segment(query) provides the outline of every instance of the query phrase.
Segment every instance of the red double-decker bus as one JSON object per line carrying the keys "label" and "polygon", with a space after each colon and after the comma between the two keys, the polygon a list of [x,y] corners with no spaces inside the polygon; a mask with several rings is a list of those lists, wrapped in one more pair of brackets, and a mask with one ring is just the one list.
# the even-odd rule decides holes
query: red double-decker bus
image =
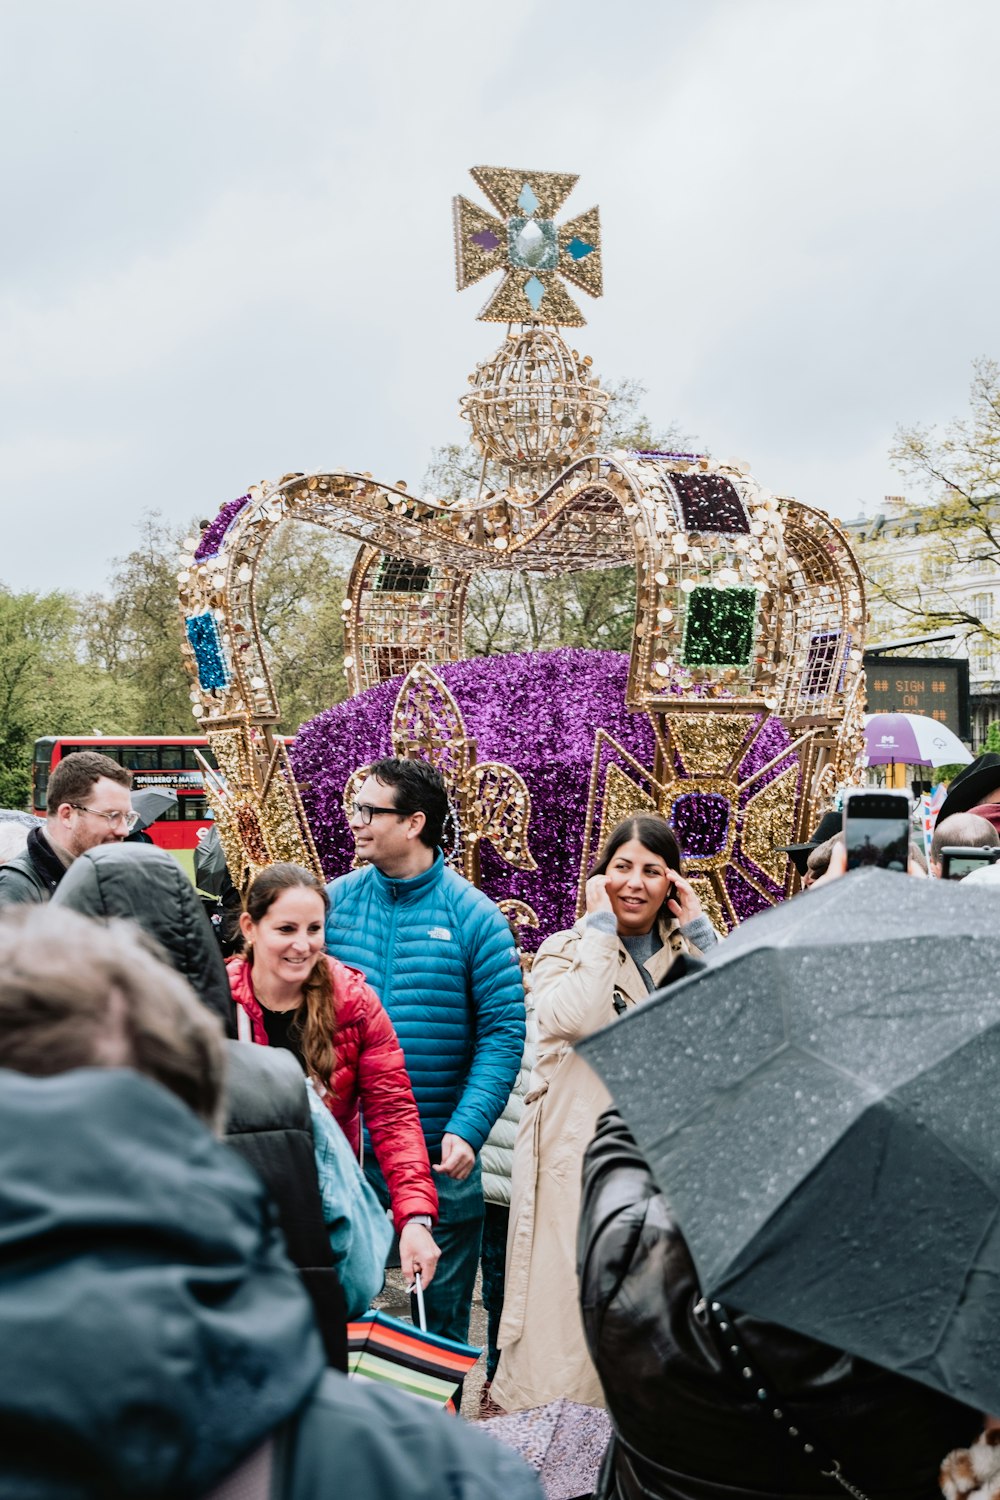
{"label": "red double-decker bus", "polygon": [[210,826],[211,821],[203,785],[203,774],[194,753],[196,749],[214,769],[216,762],[205,737],[173,736],[47,736],[36,740],[34,747],[32,785],[33,810],[38,817],[46,816],[48,778],[62,757],[84,749],[97,751],[131,770],[133,790],[162,787],[177,791],[177,804],[149,826],[147,832],[156,844],[173,852],[193,877],[193,854],[200,831]]}

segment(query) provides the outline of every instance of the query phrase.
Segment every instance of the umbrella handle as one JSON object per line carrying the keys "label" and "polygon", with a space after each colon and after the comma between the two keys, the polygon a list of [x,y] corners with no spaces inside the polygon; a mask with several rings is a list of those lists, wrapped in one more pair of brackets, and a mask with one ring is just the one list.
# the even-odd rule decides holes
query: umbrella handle
{"label": "umbrella handle", "polygon": [[427,1332],[426,1316],[423,1290],[420,1272],[416,1271],[414,1278],[414,1282],[412,1290],[415,1297],[417,1306],[418,1322],[421,1331]]}

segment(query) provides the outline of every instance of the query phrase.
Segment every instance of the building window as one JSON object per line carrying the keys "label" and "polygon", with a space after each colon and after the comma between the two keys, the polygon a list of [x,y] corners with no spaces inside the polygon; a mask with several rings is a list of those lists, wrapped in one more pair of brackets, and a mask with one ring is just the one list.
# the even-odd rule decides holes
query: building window
{"label": "building window", "polygon": [[972,596],[971,603],[972,614],[978,619],[984,621],[992,618],[993,595],[989,593],[980,593]]}
{"label": "building window", "polygon": [[977,674],[988,675],[992,673],[993,667],[993,655],[991,645],[982,643],[978,643],[973,646],[972,661],[972,671]]}
{"label": "building window", "polygon": [[992,561],[989,556],[980,554],[973,557],[971,561],[971,571],[976,574],[985,574],[990,572],[992,568]]}

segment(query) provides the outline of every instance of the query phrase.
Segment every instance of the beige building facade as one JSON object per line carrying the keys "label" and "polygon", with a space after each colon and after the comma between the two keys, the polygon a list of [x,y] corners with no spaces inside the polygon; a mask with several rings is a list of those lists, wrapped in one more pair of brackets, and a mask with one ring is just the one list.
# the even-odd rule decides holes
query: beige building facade
{"label": "beige building facade", "polygon": [[[1000,719],[1000,564],[979,531],[949,536],[946,543],[927,520],[927,513],[918,506],[907,506],[905,497],[887,496],[878,513],[842,523],[866,576],[869,617],[867,647],[953,632],[953,637],[912,648],[912,655],[969,659],[971,749],[980,749],[991,721]],[[963,623],[928,622],[924,616],[937,610],[967,615]]]}

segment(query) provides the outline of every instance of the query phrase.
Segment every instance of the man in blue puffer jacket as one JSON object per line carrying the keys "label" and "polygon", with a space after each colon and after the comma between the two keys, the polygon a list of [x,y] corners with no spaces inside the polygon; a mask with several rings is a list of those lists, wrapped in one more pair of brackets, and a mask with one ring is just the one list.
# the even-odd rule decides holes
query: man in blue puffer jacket
{"label": "man in blue puffer jacket", "polygon": [[[329,887],[331,907],[326,929],[326,947],[333,956],[361,970],[382,999],[402,1046],[438,1187],[440,1216],[433,1232],[443,1254],[425,1300],[429,1329],[449,1337],[466,1340],[484,1214],[478,1151],[503,1109],[519,1068],[525,1033],[525,1009],[519,964],[508,924],[494,902],[445,864],[439,845],[449,806],[441,775],[422,759],[384,759],[373,765],[353,805],[351,824],[358,854],[368,865],[333,881]],[[377,1163],[369,1156],[364,1171],[387,1208],[389,1198]]]}

